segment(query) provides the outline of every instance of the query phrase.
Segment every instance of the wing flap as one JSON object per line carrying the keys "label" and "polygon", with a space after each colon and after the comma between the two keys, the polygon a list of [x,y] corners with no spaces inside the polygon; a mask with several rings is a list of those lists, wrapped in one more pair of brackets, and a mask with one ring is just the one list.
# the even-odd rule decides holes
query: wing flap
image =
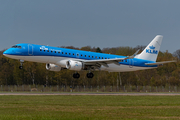
{"label": "wing flap", "polygon": [[81,61],[86,64],[90,64],[101,63],[99,64],[104,63],[108,64],[113,63],[119,65],[119,61],[120,62],[123,60],[128,59],[126,57],[124,58],[120,58],[110,59],[106,59],[92,60],[87,60]]}
{"label": "wing flap", "polygon": [[108,64],[109,64],[113,63],[117,65],[121,65],[118,63],[121,62],[124,60],[128,59],[132,59],[136,56],[139,51],[138,49],[132,56],[130,56],[119,58],[109,59],[105,59],[91,60],[83,60],[82,62],[85,64],[90,64],[90,65],[98,63],[105,66],[106,67],[108,67],[107,63]]}

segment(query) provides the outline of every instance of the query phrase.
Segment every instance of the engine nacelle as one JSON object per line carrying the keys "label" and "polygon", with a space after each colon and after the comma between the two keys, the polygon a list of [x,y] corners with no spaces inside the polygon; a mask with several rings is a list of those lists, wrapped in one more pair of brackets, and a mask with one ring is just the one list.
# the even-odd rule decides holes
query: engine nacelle
{"label": "engine nacelle", "polygon": [[70,70],[72,70],[79,71],[83,69],[83,63],[81,62],[69,60],[69,61],[66,62],[66,68]]}
{"label": "engine nacelle", "polygon": [[49,63],[47,64],[46,65],[46,69],[50,71],[61,71],[63,69],[61,67],[54,64]]}

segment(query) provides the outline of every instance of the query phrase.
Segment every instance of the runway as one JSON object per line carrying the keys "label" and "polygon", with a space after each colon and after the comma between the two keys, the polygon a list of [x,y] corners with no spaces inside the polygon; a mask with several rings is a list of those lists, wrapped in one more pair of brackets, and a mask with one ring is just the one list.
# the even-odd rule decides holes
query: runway
{"label": "runway", "polygon": [[72,93],[74,92],[70,93],[67,92],[59,93],[54,92],[56,93],[51,92],[53,93],[48,93],[32,92],[24,92],[26,93],[20,92],[0,92],[1,97],[2,96],[5,95],[20,95],[24,96],[43,95],[66,95],[64,96],[71,95],[73,96],[78,95],[82,96],[85,95],[83,96],[88,95],[93,96],[97,95],[102,96],[179,96],[180,94],[180,93],[74,93],[76,92]]}

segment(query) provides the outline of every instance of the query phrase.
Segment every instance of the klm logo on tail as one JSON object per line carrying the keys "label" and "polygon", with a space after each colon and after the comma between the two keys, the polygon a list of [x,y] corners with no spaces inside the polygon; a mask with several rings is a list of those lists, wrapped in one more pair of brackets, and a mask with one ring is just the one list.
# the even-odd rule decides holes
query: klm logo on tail
{"label": "klm logo on tail", "polygon": [[148,47],[151,49],[146,49],[146,53],[154,54],[158,54],[158,50],[155,50],[155,47],[153,45]]}

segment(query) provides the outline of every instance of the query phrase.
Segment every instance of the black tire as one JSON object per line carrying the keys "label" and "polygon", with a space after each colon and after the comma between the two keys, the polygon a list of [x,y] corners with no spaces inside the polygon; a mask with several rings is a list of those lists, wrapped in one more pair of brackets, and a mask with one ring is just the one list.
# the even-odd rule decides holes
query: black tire
{"label": "black tire", "polygon": [[78,79],[80,76],[80,74],[78,73],[74,73],[73,76],[73,78]]}
{"label": "black tire", "polygon": [[93,78],[94,76],[94,74],[92,73],[90,73],[90,78]]}
{"label": "black tire", "polygon": [[87,75],[87,78],[93,78],[94,76],[95,75],[91,72],[92,73],[87,73],[86,77]]}
{"label": "black tire", "polygon": [[86,77],[89,78],[89,73],[88,74],[87,72]]}
{"label": "black tire", "polygon": [[81,76],[80,75],[79,73],[76,73],[76,77],[77,79]]}
{"label": "black tire", "polygon": [[76,78],[76,74],[74,72],[73,77],[74,78]]}
{"label": "black tire", "polygon": [[19,66],[19,69],[23,69],[23,66]]}

